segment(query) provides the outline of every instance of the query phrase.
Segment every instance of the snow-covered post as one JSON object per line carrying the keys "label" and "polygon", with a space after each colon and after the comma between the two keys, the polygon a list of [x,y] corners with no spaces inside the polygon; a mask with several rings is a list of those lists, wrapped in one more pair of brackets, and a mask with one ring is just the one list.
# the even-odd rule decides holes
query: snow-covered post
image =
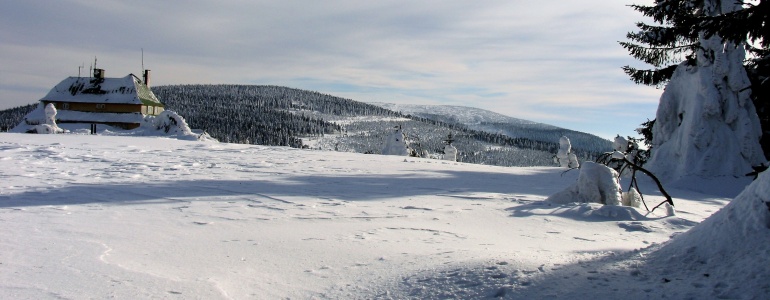
{"label": "snow-covered post", "polygon": [[[743,66],[745,55],[744,46],[731,43],[723,43],[720,37],[715,35],[709,38],[702,32],[699,38],[700,43],[695,66],[685,61],[677,67],[660,100],[653,129],[652,154],[646,168],[663,178],[674,180],[690,177],[742,176],[751,171],[751,167],[766,161],[759,143],[762,132],[755,108],[750,98],[750,82]],[[720,1],[708,0],[703,3],[704,16],[715,16],[741,9],[741,4],[731,1]]]}
{"label": "snow-covered post", "polygon": [[403,134],[401,126],[396,126],[394,132],[385,140],[385,144],[382,151],[382,155],[387,155],[408,156],[409,152],[405,140],[405,135]]}
{"label": "snow-covered post", "polygon": [[556,158],[557,162],[561,167],[570,168],[579,168],[579,163],[575,154],[571,152],[571,145],[570,140],[565,136],[561,136],[559,143],[560,147],[557,153]]}

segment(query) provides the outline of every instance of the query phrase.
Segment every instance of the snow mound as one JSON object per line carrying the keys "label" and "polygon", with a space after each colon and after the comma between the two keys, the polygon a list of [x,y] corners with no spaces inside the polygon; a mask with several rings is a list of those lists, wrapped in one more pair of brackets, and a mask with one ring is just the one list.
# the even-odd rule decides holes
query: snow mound
{"label": "snow mound", "polygon": [[764,172],[737,197],[726,206],[690,230],[678,236],[655,253],[652,261],[661,260],[666,266],[666,272],[671,272],[671,277],[707,277],[714,282],[710,285],[705,285],[704,296],[726,298],[741,298],[747,295],[770,295],[770,267],[770,230],[770,172]]}
{"label": "snow mound", "polygon": [[38,104],[35,110],[31,112],[15,127],[10,130],[10,132],[21,133],[53,134],[62,133],[67,132],[58,126],[56,122],[57,110],[53,104],[49,104],[44,106],[42,102]]}
{"label": "snow mound", "polygon": [[45,124],[46,116],[45,108],[42,103],[39,103],[35,109],[30,112],[23,118],[21,122],[9,130],[9,132],[16,133],[26,133],[38,129],[35,127],[41,124]]}
{"label": "snow mound", "polygon": [[137,129],[135,131],[137,135],[148,136],[165,136],[185,140],[217,141],[205,133],[194,133],[189,126],[184,118],[175,112],[170,110],[166,110],[156,116],[147,116],[145,119],[143,124]]}
{"label": "snow mound", "polygon": [[589,203],[599,203],[609,205],[621,205],[621,188],[619,184],[617,172],[603,165],[586,161],[580,168],[580,173],[576,182],[566,189],[548,197],[547,200],[554,203],[563,204],[574,202]]}
{"label": "snow mound", "polygon": [[556,215],[577,219],[598,221],[602,221],[610,219],[614,221],[632,221],[647,220],[648,218],[636,209],[632,207],[609,205],[603,205],[595,203],[574,203],[562,206],[565,208],[553,214]]}

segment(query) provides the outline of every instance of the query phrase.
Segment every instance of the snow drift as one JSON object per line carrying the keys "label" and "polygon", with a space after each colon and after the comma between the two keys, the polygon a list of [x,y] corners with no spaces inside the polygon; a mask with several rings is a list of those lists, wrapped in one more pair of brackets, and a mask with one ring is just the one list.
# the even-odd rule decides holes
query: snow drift
{"label": "snow drift", "polygon": [[652,264],[653,269],[660,269],[671,278],[684,278],[689,281],[699,280],[707,280],[710,284],[703,284],[702,297],[714,297],[726,299],[751,298],[757,295],[770,295],[770,267],[770,228],[770,172],[765,172],[726,206],[687,232],[681,234],[668,243],[650,257],[651,262],[659,262],[664,266],[656,268],[657,264]]}
{"label": "snow drift", "polygon": [[562,191],[548,197],[547,200],[554,203],[564,204],[573,202],[592,203],[599,203],[607,205],[621,205],[621,190],[617,172],[603,165],[592,162],[584,162],[580,169],[578,179],[573,185]]}

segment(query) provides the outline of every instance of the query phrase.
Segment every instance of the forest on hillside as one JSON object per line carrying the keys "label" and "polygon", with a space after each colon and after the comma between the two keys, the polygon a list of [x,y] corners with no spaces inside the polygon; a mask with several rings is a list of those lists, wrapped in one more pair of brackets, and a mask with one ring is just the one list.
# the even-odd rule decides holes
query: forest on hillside
{"label": "forest on hillside", "polygon": [[345,116],[354,115],[373,115],[384,116],[396,114],[379,107],[319,93],[277,86],[235,85],[175,85],[154,87],[153,91],[168,109],[175,111],[184,117],[192,128],[201,129],[223,142],[298,147],[302,147],[301,137],[314,137],[339,132],[340,126],[296,111],[316,111],[329,114]]}
{"label": "forest on hillside", "polygon": [[0,132],[5,132],[9,130],[19,124],[27,114],[36,108],[38,104],[34,103],[28,105],[16,107],[0,111]]}
{"label": "forest on hillside", "polygon": [[[339,151],[379,154],[385,138],[391,134],[395,125],[404,128],[409,146],[421,153],[425,151],[436,156],[441,156],[448,134],[452,135],[459,152],[458,160],[463,162],[507,166],[525,166],[552,165],[552,158],[558,148],[558,137],[545,137],[553,141],[510,136],[505,134],[472,129],[463,124],[404,114],[373,105],[316,92],[278,86],[232,85],[178,85],[153,87],[154,94],[165,104],[167,110],[172,110],[183,116],[191,128],[202,130],[222,142],[306,148],[311,144],[316,148]],[[9,128],[18,124],[25,115],[34,108],[36,104],[0,112],[0,124]],[[608,141],[604,144],[590,145],[586,147],[575,146],[573,152],[583,160],[592,160],[602,152],[609,150]],[[570,138],[580,136],[569,133]]]}

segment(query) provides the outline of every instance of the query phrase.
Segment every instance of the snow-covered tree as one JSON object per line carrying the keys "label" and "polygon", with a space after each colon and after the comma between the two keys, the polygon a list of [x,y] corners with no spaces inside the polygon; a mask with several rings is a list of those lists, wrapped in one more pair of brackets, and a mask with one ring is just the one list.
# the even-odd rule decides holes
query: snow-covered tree
{"label": "snow-covered tree", "polygon": [[53,103],[50,103],[45,106],[45,117],[46,115],[45,123],[52,126],[56,126],[56,118],[57,110]]}
{"label": "snow-covered tree", "polygon": [[384,146],[381,153],[384,155],[408,156],[410,152],[407,146],[403,132],[401,126],[397,126],[392,134],[387,138],[386,138]]}
{"label": "snow-covered tree", "polygon": [[45,116],[45,120],[44,124],[40,124],[35,126],[35,133],[42,134],[54,134],[63,132],[65,131],[57,126],[56,122],[56,118],[57,110],[52,102],[45,106],[44,110]]}
{"label": "snow-covered tree", "polygon": [[[751,166],[766,162],[758,141],[762,134],[756,111],[750,97],[750,83],[742,63],[746,55],[742,44],[723,42],[718,35],[707,37],[702,31],[698,37],[699,48],[695,53],[695,62],[682,62],[677,66],[661,98],[653,128],[652,155],[647,165],[649,170],[664,178],[675,179],[690,176],[710,177],[719,176],[741,176],[751,171]],[[703,2],[699,9],[704,14],[713,16],[739,10],[741,6],[731,1],[710,1]]]}
{"label": "snow-covered tree", "polygon": [[556,163],[558,163],[561,167],[570,168],[579,168],[579,163],[577,157],[572,151],[570,140],[566,136],[562,136],[559,141],[559,149],[555,158]]}
{"label": "snow-covered tree", "polygon": [[746,48],[751,54],[746,60],[745,66],[752,86],[752,99],[757,110],[764,133],[761,143],[766,157],[770,157],[770,99],[770,79],[770,39],[770,1],[754,1],[744,0],[743,9],[728,12],[714,16],[704,16],[699,18],[698,29],[706,32],[707,36],[714,34],[720,36],[723,40],[738,44],[745,43]]}
{"label": "snow-covered tree", "polygon": [[654,0],[654,5],[630,5],[634,9],[656,22],[652,24],[640,22],[636,24],[640,30],[636,32],[629,32],[626,37],[631,41],[620,43],[633,57],[653,67],[652,69],[639,69],[628,65],[622,68],[635,83],[656,86],[662,86],[671,78],[678,64],[684,61],[688,64],[693,64],[695,59],[695,53],[700,46],[697,32],[693,32],[693,28],[696,23],[695,16],[701,12],[701,0]]}
{"label": "snow-covered tree", "polygon": [[444,148],[444,160],[453,161],[457,161],[457,148],[450,144],[447,144]]}

